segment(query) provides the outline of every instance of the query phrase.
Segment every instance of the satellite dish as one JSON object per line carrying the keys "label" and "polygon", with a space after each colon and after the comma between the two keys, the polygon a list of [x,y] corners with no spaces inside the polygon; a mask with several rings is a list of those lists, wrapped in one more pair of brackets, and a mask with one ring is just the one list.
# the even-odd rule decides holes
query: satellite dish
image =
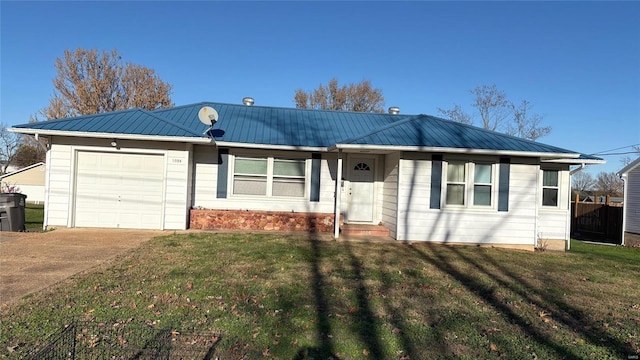
{"label": "satellite dish", "polygon": [[199,121],[208,126],[212,126],[218,119],[218,113],[214,108],[207,106],[200,108],[198,115]]}

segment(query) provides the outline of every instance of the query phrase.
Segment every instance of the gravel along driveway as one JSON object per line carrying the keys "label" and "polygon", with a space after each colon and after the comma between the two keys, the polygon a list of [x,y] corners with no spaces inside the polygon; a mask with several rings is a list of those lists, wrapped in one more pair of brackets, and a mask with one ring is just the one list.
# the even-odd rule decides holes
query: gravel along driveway
{"label": "gravel along driveway", "polygon": [[169,232],[146,230],[61,228],[52,231],[40,233],[16,233],[0,232],[0,306],[12,303],[24,296],[46,288],[75,274],[92,268],[105,262],[138,246],[142,243],[156,236],[168,235]]}

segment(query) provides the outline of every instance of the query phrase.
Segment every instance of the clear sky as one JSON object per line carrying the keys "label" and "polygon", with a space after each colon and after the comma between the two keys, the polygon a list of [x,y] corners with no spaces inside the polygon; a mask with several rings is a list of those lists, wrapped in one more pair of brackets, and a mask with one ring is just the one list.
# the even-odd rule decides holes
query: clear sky
{"label": "clear sky", "polygon": [[[161,78],[174,86],[172,98],[176,106],[204,101],[239,103],[244,96],[254,97],[256,105],[294,107],[293,96],[297,88],[310,90],[336,76],[342,84],[369,79],[374,87],[382,88],[388,106],[399,106],[402,113],[438,115],[437,108],[451,108],[456,102],[471,111],[471,89],[482,84],[495,84],[515,102],[527,99],[553,128],[552,134],[538,141],[589,154],[640,143],[640,2],[197,2],[23,2],[1,1],[1,65],[0,122],[11,125],[28,122],[29,116],[47,105],[53,92],[54,62],[67,49],[86,48],[117,49],[126,61],[155,69]],[[606,156],[607,165],[592,166],[590,172],[617,171],[622,167],[618,156]]]}

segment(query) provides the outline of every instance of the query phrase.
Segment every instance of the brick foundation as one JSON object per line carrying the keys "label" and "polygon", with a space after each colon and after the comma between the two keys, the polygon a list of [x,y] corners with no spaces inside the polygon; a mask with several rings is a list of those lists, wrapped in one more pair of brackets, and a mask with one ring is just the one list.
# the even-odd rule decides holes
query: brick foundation
{"label": "brick foundation", "polygon": [[244,230],[267,231],[283,231],[287,232],[291,231],[314,232],[334,232],[334,214],[324,213],[304,213],[260,211],[226,210],[191,209],[190,214],[190,229],[225,230]]}
{"label": "brick foundation", "polygon": [[627,232],[626,231],[624,235],[625,241],[625,246],[630,247],[640,247],[640,234],[636,234]]}

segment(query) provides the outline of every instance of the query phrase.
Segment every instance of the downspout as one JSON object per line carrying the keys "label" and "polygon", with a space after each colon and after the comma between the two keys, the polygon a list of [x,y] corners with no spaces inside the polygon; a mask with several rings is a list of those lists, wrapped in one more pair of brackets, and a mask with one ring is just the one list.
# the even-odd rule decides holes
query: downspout
{"label": "downspout", "polygon": [[47,149],[45,157],[45,173],[44,206],[43,231],[47,230],[48,222],[48,213],[50,201],[49,197],[50,193],[50,181],[51,159],[51,138],[48,138]]}
{"label": "downspout", "polygon": [[342,151],[339,149],[338,154],[335,187],[334,212],[334,238],[337,239],[339,238],[340,228],[341,201],[342,194],[341,192],[342,176]]}
{"label": "downspout", "polygon": [[[570,231],[572,215],[570,204],[571,202],[571,191],[572,177],[575,173],[579,172],[585,168],[585,163],[581,163],[579,167],[569,172],[569,211],[567,217],[568,217],[566,226],[567,228],[566,232],[567,236],[567,243],[566,250],[570,250],[570,245],[571,235]],[[578,204],[574,205],[578,207]]]}
{"label": "downspout", "polygon": [[621,245],[625,247],[625,239],[626,221],[627,202],[628,190],[627,192],[628,185],[627,187],[628,181],[628,174],[625,173],[620,176],[623,182],[623,215],[622,224]]}
{"label": "downspout", "polygon": [[540,214],[540,205],[542,201],[542,193],[541,174],[542,170],[539,164],[536,169],[536,193],[534,223],[534,237],[533,241],[534,249],[539,245],[538,240],[540,237],[538,225]]}

